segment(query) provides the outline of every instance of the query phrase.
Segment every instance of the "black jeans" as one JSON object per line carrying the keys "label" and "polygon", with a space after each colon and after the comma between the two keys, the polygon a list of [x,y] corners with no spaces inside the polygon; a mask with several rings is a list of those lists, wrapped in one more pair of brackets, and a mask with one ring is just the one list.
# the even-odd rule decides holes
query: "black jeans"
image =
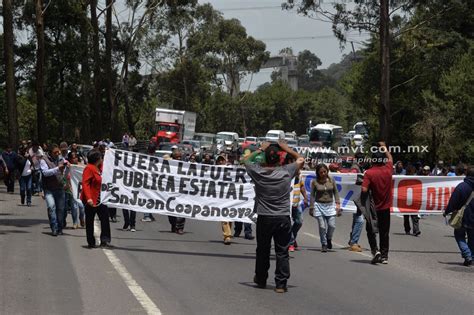
{"label": "black jeans", "polygon": [[405,215],[404,218],[404,228],[406,233],[410,233],[411,228],[410,227],[410,218],[411,218],[413,226],[413,234],[417,234],[420,232],[419,225],[419,219],[418,215]]}
{"label": "black jeans", "polygon": [[257,223],[257,238],[256,261],[255,273],[257,282],[260,284],[265,284],[268,277],[268,272],[270,265],[270,258],[271,242],[273,237],[275,248],[276,261],[275,278],[275,283],[277,288],[286,288],[287,284],[287,280],[290,276],[290,272],[288,248],[291,237],[291,221],[289,216],[258,216]]}
{"label": "black jeans", "polygon": [[234,222],[234,234],[236,237],[240,236],[242,229],[242,227],[243,225],[245,237],[246,236],[252,236],[252,226],[250,223]]}
{"label": "black jeans", "polygon": [[108,208],[108,211],[110,219],[116,219],[116,217],[117,209],[115,208]]}
{"label": "black jeans", "polygon": [[13,170],[9,172],[8,175],[4,173],[4,182],[7,188],[7,192],[14,192],[15,174],[15,170]]}
{"label": "black jeans", "polygon": [[182,217],[168,216],[169,223],[171,224],[173,230],[180,230],[184,229],[185,222],[185,218]]}
{"label": "black jeans", "polygon": [[[386,209],[382,210],[377,210],[377,216],[380,239],[380,250],[382,258],[388,258],[389,246],[390,219],[390,209]],[[368,240],[371,248],[372,253],[375,254],[378,250],[376,235],[373,231],[371,224],[366,224],[366,228]]]}
{"label": "black jeans", "polygon": [[111,242],[111,235],[109,217],[108,208],[104,205],[100,205],[97,207],[92,207],[86,204],[85,208],[86,228],[87,241],[88,245],[92,246],[96,245],[94,234],[94,221],[96,212],[98,216],[101,223],[101,233],[100,238],[101,242]]}
{"label": "black jeans", "polygon": [[131,228],[135,228],[136,220],[136,212],[131,210],[122,209],[122,211],[124,219],[124,227],[126,227],[130,226]]}

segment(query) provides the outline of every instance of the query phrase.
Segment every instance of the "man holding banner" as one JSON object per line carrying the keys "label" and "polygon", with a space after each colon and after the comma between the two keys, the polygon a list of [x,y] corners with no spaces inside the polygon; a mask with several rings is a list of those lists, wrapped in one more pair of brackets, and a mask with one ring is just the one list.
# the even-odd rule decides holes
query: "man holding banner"
{"label": "man holding banner", "polygon": [[[251,155],[245,158],[246,168],[248,174],[253,180],[255,187],[255,203],[254,210],[257,214],[257,236],[256,263],[254,281],[259,288],[265,288],[270,264],[270,258],[271,242],[273,237],[275,246],[276,264],[275,275],[276,293],[283,293],[287,291],[287,280],[290,276],[289,258],[288,249],[291,236],[290,203],[291,184],[298,171],[304,164],[304,158],[294,151],[283,141],[278,141],[279,148],[266,142]],[[281,167],[278,166],[280,160],[279,149],[283,150],[297,161]],[[262,166],[257,164],[248,163],[255,155],[264,151],[266,164]]]}

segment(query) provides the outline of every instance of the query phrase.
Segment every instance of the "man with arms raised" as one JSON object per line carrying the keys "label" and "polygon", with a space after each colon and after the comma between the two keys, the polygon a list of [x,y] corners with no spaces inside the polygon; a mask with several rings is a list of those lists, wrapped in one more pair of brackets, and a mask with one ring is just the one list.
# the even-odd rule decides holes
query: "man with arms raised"
{"label": "man with arms raised", "polygon": [[[254,211],[258,214],[257,225],[257,235],[256,264],[254,281],[259,288],[265,288],[270,264],[270,254],[272,237],[274,241],[276,258],[275,281],[277,294],[287,292],[287,280],[290,276],[289,259],[288,249],[291,236],[290,201],[290,195],[292,188],[292,180],[296,175],[298,170],[304,166],[304,159],[283,141],[279,141],[279,147],[294,158],[296,162],[283,166],[279,166],[280,158],[278,147],[266,142],[262,144],[260,149],[256,150],[252,155],[246,157],[244,161],[246,165],[247,172],[254,182],[256,195]],[[249,163],[253,157],[263,151],[265,155],[265,164],[261,165]]]}

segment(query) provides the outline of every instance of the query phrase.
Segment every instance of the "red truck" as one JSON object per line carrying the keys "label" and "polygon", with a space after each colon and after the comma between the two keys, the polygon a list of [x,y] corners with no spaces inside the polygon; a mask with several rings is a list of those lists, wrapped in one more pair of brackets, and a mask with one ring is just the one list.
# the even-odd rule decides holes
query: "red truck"
{"label": "red truck", "polygon": [[177,110],[161,108],[156,108],[155,123],[156,121],[156,134],[152,139],[156,144],[165,143],[179,143],[184,139],[193,139],[196,125],[196,113],[193,112]]}

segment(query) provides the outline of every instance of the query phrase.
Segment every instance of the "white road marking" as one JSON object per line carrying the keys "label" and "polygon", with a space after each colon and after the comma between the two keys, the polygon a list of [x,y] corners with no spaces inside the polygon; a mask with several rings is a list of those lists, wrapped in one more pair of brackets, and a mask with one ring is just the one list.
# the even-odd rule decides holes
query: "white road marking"
{"label": "white road marking", "polygon": [[[308,236],[316,239],[320,239],[319,237],[313,234],[305,232],[302,233]],[[362,252],[354,252],[354,253],[367,257],[372,258],[372,255],[367,254]],[[342,248],[346,247],[342,245],[337,243],[333,242],[333,245],[335,245],[341,248]]]}
{"label": "white road marking", "polygon": [[[121,277],[130,291],[141,305],[147,314],[154,315],[161,315],[162,313],[155,303],[151,299],[146,293],[140,285],[136,282],[118,257],[111,250],[107,249],[103,249],[103,251],[110,262],[115,269]],[[100,225],[98,220],[94,220],[94,226],[96,240],[100,234]]]}

